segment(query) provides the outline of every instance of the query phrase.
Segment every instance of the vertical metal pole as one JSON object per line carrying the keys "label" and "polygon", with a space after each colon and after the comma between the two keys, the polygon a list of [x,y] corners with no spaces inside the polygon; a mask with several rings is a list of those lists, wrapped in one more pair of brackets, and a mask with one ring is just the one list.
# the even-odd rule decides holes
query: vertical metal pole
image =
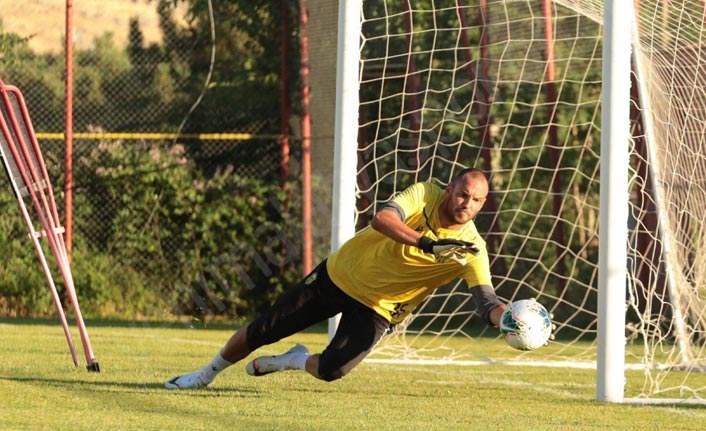
{"label": "vertical metal pole", "polygon": [[420,129],[422,117],[418,97],[420,82],[420,78],[417,73],[415,60],[413,31],[414,31],[412,6],[410,0],[404,0],[404,22],[406,34],[407,52],[407,61],[405,75],[405,89],[407,106],[402,108],[408,113],[400,118],[409,121],[402,126],[409,129],[411,133],[409,139],[413,143],[408,147],[403,141],[399,143],[405,146],[405,151],[415,148],[415,157],[405,160],[409,168],[415,170],[415,182],[419,181],[419,170],[421,165],[420,154]]}
{"label": "vertical metal pole", "polygon": [[[357,162],[357,145],[358,129],[360,41],[362,0],[339,1],[337,60],[335,121],[335,136],[331,248],[336,250],[355,234],[355,225]],[[329,320],[329,340],[334,335],[339,318],[335,317]]]}
{"label": "vertical metal pole", "polygon": [[626,309],[628,192],[630,97],[630,30],[632,23],[632,2],[620,0],[606,0],[604,15],[602,121],[600,159],[600,235],[598,289],[598,349],[597,372],[597,400],[612,402],[622,402],[624,398],[625,376],[625,313]]}
{"label": "vertical metal pole", "polygon": [[[290,126],[289,122],[291,109],[290,88],[289,76],[290,76],[289,58],[290,54],[290,23],[289,0],[280,0],[280,27],[281,31],[280,40],[281,51],[280,62],[280,140],[279,138],[281,156],[280,163],[280,172],[281,186],[282,190],[286,192],[284,203],[284,211],[289,211],[290,207],[289,190],[288,183],[290,175]],[[284,259],[288,254],[288,247],[285,241],[281,243],[281,254]],[[286,263],[283,258],[279,266],[280,275],[283,275]]]}
{"label": "vertical metal pole", "polygon": [[290,41],[289,10],[289,0],[281,0],[281,67],[280,110],[281,156],[280,167],[282,183],[283,185],[289,178],[290,140],[289,138],[290,132],[289,120],[291,103],[290,105],[289,66],[289,45]]}
{"label": "vertical metal pole", "polygon": [[[479,1],[478,14],[478,25],[480,33],[480,56],[478,60],[481,66],[477,76],[464,13],[466,9],[463,0],[457,0],[456,5],[460,26],[460,40],[467,65],[465,69],[469,80],[476,83],[478,101],[474,101],[472,112],[478,115],[478,126],[481,132],[481,153],[483,160],[483,167],[487,172],[491,172],[491,149],[493,145],[490,126],[493,122],[489,109],[491,98],[489,84],[491,80],[488,75],[489,51],[488,47],[489,41],[487,23],[487,4],[485,0]],[[496,195],[493,191],[491,182],[491,189],[485,206],[487,214],[494,215],[489,227],[486,239],[488,250],[492,254],[499,249],[499,242],[503,234],[498,217]],[[502,273],[506,272],[502,258],[493,261],[493,272]]]}
{"label": "vertical metal pole", "polygon": [[306,0],[300,0],[300,41],[301,61],[300,70],[302,119],[301,117],[302,135],[302,199],[303,213],[302,230],[303,264],[304,274],[308,274],[312,269],[312,244],[311,221],[311,119],[309,97],[309,52],[308,29],[308,13]]}
{"label": "vertical metal pole", "polygon": [[66,70],[65,85],[65,182],[64,187],[65,221],[64,225],[65,231],[65,242],[68,260],[71,261],[73,225],[73,157],[73,43],[72,39],[73,31],[73,4],[72,0],[66,0],[66,24],[65,47],[65,66]]}
{"label": "vertical metal pole", "polygon": [[[553,0],[543,0],[543,7],[545,42],[545,52],[547,64],[546,81],[545,85],[547,105],[549,150],[554,171],[551,184],[551,189],[553,193],[553,209],[556,220],[551,235],[554,242],[557,259],[555,270],[561,280],[565,279],[566,270],[564,260],[564,255],[566,248],[564,236],[564,224],[561,218],[561,211],[563,203],[563,186],[561,181],[559,165],[561,158],[561,151],[559,150],[557,133],[556,120],[557,99],[556,94],[556,70],[554,48],[554,27]],[[566,283],[562,282],[559,287],[561,296],[565,294]]]}

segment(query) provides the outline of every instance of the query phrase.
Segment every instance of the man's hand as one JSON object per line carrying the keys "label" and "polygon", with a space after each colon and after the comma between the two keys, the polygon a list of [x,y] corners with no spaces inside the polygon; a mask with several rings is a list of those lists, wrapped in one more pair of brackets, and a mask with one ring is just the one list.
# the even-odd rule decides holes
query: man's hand
{"label": "man's hand", "polygon": [[434,240],[425,236],[423,236],[419,239],[417,247],[426,253],[432,254],[438,257],[449,258],[458,261],[463,264],[466,262],[460,262],[458,258],[463,258],[462,253],[468,252],[476,255],[481,251],[474,243],[455,239],[444,239]]}
{"label": "man's hand", "polygon": [[489,314],[489,320],[492,325],[496,327],[499,327],[501,318],[504,312],[507,308],[507,306],[503,304],[501,304],[492,309],[491,310]]}

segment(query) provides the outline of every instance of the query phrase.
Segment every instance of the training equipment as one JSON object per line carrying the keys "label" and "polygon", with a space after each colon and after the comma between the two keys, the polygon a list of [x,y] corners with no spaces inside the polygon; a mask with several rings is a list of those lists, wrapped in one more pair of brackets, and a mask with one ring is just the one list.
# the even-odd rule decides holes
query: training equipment
{"label": "training equipment", "polygon": [[508,345],[516,349],[526,351],[533,350],[545,345],[549,342],[552,330],[551,316],[544,306],[533,299],[523,299],[511,303],[502,315],[499,329]]}
{"label": "training equipment", "polygon": [[291,364],[295,361],[295,356],[303,356],[307,357],[309,354],[308,350],[304,345],[296,344],[295,346],[283,354],[279,355],[259,357],[249,362],[245,368],[248,375],[255,376],[261,376],[279,371],[296,369],[298,369]]}
{"label": "training equipment", "polygon": [[88,371],[99,372],[100,368],[94,356],[79,306],[63,235],[64,230],[61,226],[50,180],[45,163],[34,132],[28,110],[21,93],[17,88],[0,81],[0,126],[2,130],[0,137],[0,154],[32,242],[47,280],[49,289],[60,319],[75,367],[79,365],[79,361],[60,298],[43,249],[40,243],[40,238],[45,237],[59,269],[66,291],[74,312],[87,364]]}
{"label": "training equipment", "polygon": [[[397,193],[416,181],[430,181],[444,187],[461,168],[475,166],[490,172],[490,195],[475,222],[486,239],[495,288],[503,299],[535,297],[554,315],[557,341],[532,353],[506,349],[490,358],[490,362],[542,361],[543,365],[597,367],[597,398],[604,401],[706,400],[706,271],[703,263],[706,226],[706,150],[706,105],[704,5],[700,2],[647,0],[637,2],[616,0],[461,0],[453,2],[400,1],[349,1],[340,9],[335,173],[332,246],[336,248],[356,230],[367,226],[374,213]],[[466,285],[461,283],[440,289],[381,342],[371,357],[390,360],[469,363],[485,360],[476,340],[498,334],[496,329],[479,326]]]}

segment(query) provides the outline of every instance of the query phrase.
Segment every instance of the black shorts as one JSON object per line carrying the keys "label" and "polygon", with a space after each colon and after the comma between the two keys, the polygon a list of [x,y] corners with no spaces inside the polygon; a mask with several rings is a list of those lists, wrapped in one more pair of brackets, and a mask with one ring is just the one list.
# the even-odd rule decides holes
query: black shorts
{"label": "black shorts", "polygon": [[320,264],[306,277],[276,301],[271,308],[251,323],[247,329],[248,345],[252,352],[261,346],[271,344],[329,318],[341,313],[341,318],[335,336],[321,354],[319,361],[319,375],[326,380],[334,380],[343,376],[364,359],[389,328],[390,322],[370,308],[352,298],[339,289],[331,280],[326,269],[326,260]]}

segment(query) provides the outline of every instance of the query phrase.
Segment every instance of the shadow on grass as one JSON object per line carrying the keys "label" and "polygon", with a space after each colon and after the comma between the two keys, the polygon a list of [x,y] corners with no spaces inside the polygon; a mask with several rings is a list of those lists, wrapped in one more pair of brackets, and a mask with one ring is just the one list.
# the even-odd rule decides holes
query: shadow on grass
{"label": "shadow on grass", "polygon": [[[170,390],[165,388],[163,383],[138,383],[111,381],[64,380],[53,378],[34,377],[0,376],[0,381],[4,380],[9,382],[33,384],[50,386],[54,388],[64,388],[74,390],[78,387],[94,392],[109,393],[134,392],[138,392],[142,393],[146,390],[177,394],[187,394],[202,397],[220,397],[224,393],[245,397],[261,397],[260,392],[251,388],[246,389],[240,388],[209,387],[196,390]],[[125,390],[116,392],[116,388]]]}
{"label": "shadow on grass", "polygon": [[[90,327],[101,328],[146,328],[204,330],[230,330],[235,331],[250,322],[242,320],[212,320],[207,321],[187,320],[137,320],[115,319],[84,319],[86,327],[90,331]],[[60,326],[59,319],[43,318],[34,319],[27,318],[0,318],[0,324],[31,326]],[[305,333],[315,333],[320,334],[327,333],[327,322],[322,322],[300,332]],[[67,320],[70,326],[75,326],[75,319],[71,316],[67,316]]]}

